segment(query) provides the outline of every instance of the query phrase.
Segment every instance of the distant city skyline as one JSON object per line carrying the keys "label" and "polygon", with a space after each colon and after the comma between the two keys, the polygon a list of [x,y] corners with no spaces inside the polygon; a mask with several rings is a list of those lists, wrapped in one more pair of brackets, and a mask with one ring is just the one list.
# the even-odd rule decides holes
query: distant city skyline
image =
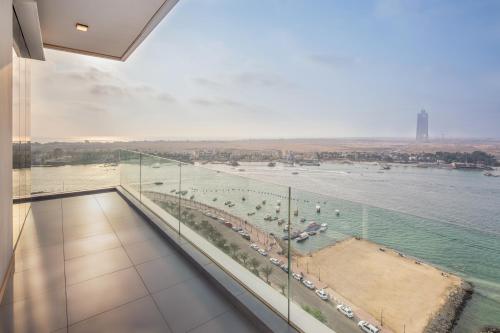
{"label": "distant city skyline", "polygon": [[260,2],[232,0],[183,0],[126,63],[73,55],[46,50],[46,64],[33,63],[32,128],[33,138],[104,137],[133,139],[193,139],[375,137],[394,137],[415,138],[415,113],[422,108],[432,111],[432,138],[499,138],[500,108],[500,60],[496,55],[500,50],[500,2],[494,1],[348,1],[317,1],[313,7],[306,1],[268,1],[264,11]]}

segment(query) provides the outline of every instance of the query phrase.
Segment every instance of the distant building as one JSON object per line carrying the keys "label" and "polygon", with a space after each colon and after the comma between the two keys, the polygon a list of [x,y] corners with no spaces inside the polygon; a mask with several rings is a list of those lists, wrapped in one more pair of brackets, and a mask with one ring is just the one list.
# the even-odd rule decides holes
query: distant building
{"label": "distant building", "polygon": [[416,140],[419,141],[427,141],[429,137],[428,132],[428,114],[425,110],[421,110],[419,114],[417,116],[417,121]]}

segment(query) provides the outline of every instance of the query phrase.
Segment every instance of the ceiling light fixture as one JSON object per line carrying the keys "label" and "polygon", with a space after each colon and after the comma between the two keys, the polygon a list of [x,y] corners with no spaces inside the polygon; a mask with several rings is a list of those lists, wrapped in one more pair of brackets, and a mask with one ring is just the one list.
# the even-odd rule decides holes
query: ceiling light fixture
{"label": "ceiling light fixture", "polygon": [[77,22],[76,27],[77,30],[85,32],[88,31],[88,26],[80,23],[78,23]]}

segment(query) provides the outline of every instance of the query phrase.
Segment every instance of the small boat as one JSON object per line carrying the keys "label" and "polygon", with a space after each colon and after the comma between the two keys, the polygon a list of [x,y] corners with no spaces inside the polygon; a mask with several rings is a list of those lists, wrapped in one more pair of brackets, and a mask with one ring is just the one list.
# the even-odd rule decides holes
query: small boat
{"label": "small boat", "polygon": [[277,206],[281,206],[281,200],[277,200]]}
{"label": "small boat", "polygon": [[310,232],[306,232],[311,236],[313,236],[317,234],[317,232],[315,231],[308,231]]}
{"label": "small boat", "polygon": [[316,212],[319,213],[320,213],[321,209],[320,205],[318,203],[316,206]]}
{"label": "small boat", "polygon": [[255,212],[250,212],[246,214],[248,215],[246,216],[251,216],[255,215]]}
{"label": "small boat", "polygon": [[263,200],[262,203],[264,206],[266,204],[266,200]]}
{"label": "small boat", "polygon": [[339,216],[340,214],[340,212],[337,208],[335,211],[336,216]]}
{"label": "small boat", "polygon": [[156,185],[163,185],[164,183],[160,181],[158,181],[153,183]]}
{"label": "small boat", "polygon": [[192,200],[196,197],[193,195],[192,195],[190,196],[190,200]]}
{"label": "small boat", "polygon": [[308,239],[309,238],[309,234],[307,232],[303,232],[297,237],[296,241],[298,242],[302,242]]}
{"label": "small boat", "polygon": [[232,208],[233,207],[236,205],[234,203],[230,203],[229,205],[228,203],[228,207]]}
{"label": "small boat", "polygon": [[298,216],[298,212],[299,213],[297,208],[294,212],[294,216]]}
{"label": "small boat", "polygon": [[274,162],[269,162],[267,166],[270,167],[275,167],[276,165],[276,163]]}
{"label": "small boat", "polygon": [[173,189],[169,192],[172,193],[173,193],[177,191],[176,189]]}
{"label": "small boat", "polygon": [[283,229],[284,232],[287,232],[289,229],[289,225],[286,225]]}
{"label": "small boat", "polygon": [[278,219],[278,225],[281,225],[285,223],[285,220],[284,219],[280,219],[279,221]]}
{"label": "small boat", "polygon": [[276,206],[276,213],[279,213],[280,211],[280,206]]}
{"label": "small boat", "polygon": [[273,218],[269,215],[266,215],[264,218],[265,221],[271,221],[272,219]]}
{"label": "small boat", "polygon": [[319,232],[323,233],[324,232],[328,229],[328,225],[326,223],[322,223],[324,224],[321,224],[321,226],[319,230]]}
{"label": "small boat", "polygon": [[242,197],[242,201],[245,201],[247,199],[244,197]]}
{"label": "small boat", "polygon": [[257,205],[256,208],[256,210],[260,210],[262,208],[261,205]]}
{"label": "small boat", "polygon": [[381,165],[381,170],[389,170],[391,169],[390,165],[386,164],[382,164],[384,165]]}
{"label": "small boat", "polygon": [[306,217],[305,219],[304,217],[300,219],[301,224],[302,223],[306,222]]}
{"label": "small boat", "polygon": [[215,197],[211,200],[215,202],[216,200],[217,202],[217,197]]}
{"label": "small boat", "polygon": [[298,175],[299,173],[295,171],[291,173],[293,174],[291,175]]}

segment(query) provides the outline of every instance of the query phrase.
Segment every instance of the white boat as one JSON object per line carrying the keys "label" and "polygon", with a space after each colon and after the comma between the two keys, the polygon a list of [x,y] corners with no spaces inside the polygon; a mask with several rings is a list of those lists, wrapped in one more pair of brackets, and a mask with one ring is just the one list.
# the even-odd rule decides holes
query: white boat
{"label": "white boat", "polygon": [[280,211],[280,206],[276,206],[276,213],[279,213]]}
{"label": "white boat", "polygon": [[309,238],[309,234],[306,232],[302,232],[296,240],[298,242],[302,242],[308,239]]}
{"label": "white boat", "polygon": [[335,212],[335,213],[338,217],[340,214],[340,210],[336,209]]}
{"label": "white boat", "polygon": [[281,204],[281,200],[278,199],[277,202],[277,206],[280,206]]}
{"label": "white boat", "polygon": [[326,223],[322,223],[324,224],[321,224],[321,226],[319,230],[319,232],[324,232],[328,229],[328,225]]}
{"label": "white boat", "polygon": [[321,209],[320,205],[318,203],[316,206],[316,212],[319,213],[320,213]]}

